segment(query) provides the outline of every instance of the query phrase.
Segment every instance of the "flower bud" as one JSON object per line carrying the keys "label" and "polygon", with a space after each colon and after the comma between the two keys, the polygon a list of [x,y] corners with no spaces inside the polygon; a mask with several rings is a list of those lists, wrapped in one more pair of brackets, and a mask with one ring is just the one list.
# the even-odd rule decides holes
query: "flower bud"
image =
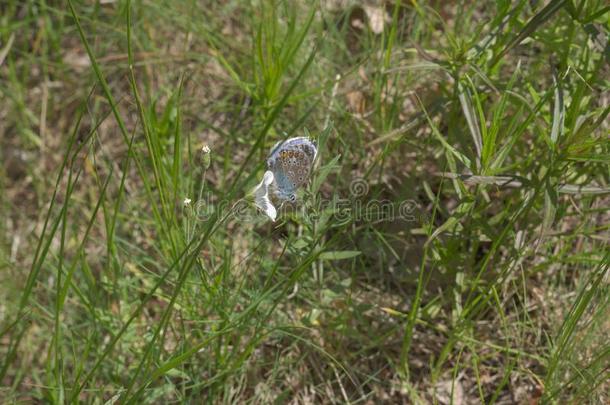
{"label": "flower bud", "polygon": [[210,157],[211,150],[207,144],[202,147],[201,154],[201,162],[204,170],[206,170],[210,167],[211,161],[211,155]]}

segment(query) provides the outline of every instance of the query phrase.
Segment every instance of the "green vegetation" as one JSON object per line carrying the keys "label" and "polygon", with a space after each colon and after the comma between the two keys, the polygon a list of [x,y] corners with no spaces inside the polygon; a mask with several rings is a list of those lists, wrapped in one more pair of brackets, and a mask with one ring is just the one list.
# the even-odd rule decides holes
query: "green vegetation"
{"label": "green vegetation", "polygon": [[[610,8],[604,0],[459,2],[427,1],[278,1],[112,0],[106,1],[10,0],[0,3],[0,403],[413,403],[417,404],[610,403],[610,118]],[[280,139],[308,135],[317,140],[320,154],[314,173],[295,207],[285,205],[275,224],[258,212],[247,195],[262,177],[269,148]]]}

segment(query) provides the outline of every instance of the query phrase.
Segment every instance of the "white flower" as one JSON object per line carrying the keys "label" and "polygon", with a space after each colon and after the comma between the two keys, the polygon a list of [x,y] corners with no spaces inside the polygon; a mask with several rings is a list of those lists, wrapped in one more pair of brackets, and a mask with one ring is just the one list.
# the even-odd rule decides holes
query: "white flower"
{"label": "white flower", "polygon": [[207,144],[202,147],[202,152],[205,154],[209,154],[211,151],[210,147]]}
{"label": "white flower", "polygon": [[255,205],[260,209],[274,222],[277,216],[277,211],[271,202],[269,195],[269,186],[274,182],[274,176],[272,171],[266,171],[261,181],[254,190]]}
{"label": "white flower", "polygon": [[186,207],[190,205],[191,203],[191,199],[189,198],[185,198],[183,202],[183,205]]}

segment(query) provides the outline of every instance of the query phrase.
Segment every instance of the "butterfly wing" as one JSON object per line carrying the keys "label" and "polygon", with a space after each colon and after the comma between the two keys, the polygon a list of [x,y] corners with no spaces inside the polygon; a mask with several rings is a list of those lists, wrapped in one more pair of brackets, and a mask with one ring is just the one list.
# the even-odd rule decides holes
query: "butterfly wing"
{"label": "butterfly wing", "polygon": [[305,184],[309,178],[315,158],[317,154],[317,148],[308,138],[301,137],[297,138],[292,138],[286,141],[277,143],[272,149],[268,161],[269,169],[273,172],[280,196],[286,196],[294,193],[297,189]]}
{"label": "butterfly wing", "polygon": [[317,146],[313,141],[306,137],[294,137],[296,138],[291,138],[284,141],[278,141],[271,149],[269,154],[269,158],[274,158],[283,150],[298,149],[302,150],[311,158],[312,162],[315,158],[317,154]]}
{"label": "butterfly wing", "polygon": [[271,201],[269,197],[269,188],[274,180],[274,175],[272,171],[267,171],[264,175],[262,180],[256,188],[255,187],[254,193],[255,205],[261,210],[274,222],[277,216],[277,211]]}

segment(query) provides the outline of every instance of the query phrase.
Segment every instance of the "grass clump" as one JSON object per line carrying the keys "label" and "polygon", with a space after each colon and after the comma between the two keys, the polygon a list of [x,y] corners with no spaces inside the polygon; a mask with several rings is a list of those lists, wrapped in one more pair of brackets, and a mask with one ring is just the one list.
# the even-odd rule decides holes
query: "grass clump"
{"label": "grass clump", "polygon": [[[493,2],[484,3],[295,1],[218,2],[162,1],[63,2],[33,0],[0,5],[0,398],[5,402],[156,403],[160,402],[427,403],[605,403],[609,401],[608,291],[610,200],[608,8],[603,1]],[[260,180],[270,146],[284,138],[307,135],[318,141],[319,158],[311,179],[295,206],[285,205],[273,224],[252,206],[247,195]]]}

